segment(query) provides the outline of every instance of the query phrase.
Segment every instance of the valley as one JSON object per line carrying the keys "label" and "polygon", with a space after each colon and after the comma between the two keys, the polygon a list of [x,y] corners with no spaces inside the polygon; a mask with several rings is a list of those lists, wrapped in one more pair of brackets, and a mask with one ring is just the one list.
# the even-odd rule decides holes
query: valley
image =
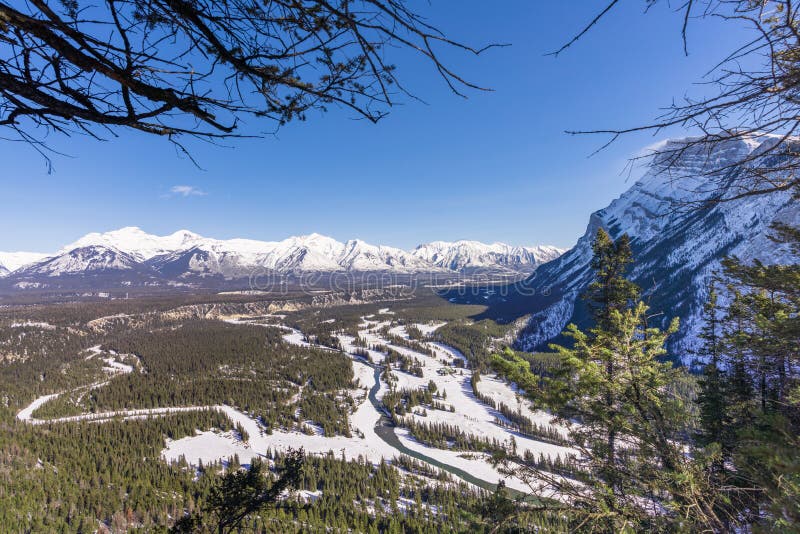
{"label": "valley", "polygon": [[[442,469],[469,483],[485,489],[492,489],[500,479],[510,488],[523,493],[531,492],[531,488],[518,479],[503,477],[491,463],[489,454],[481,451],[470,453],[427,445],[414,438],[406,426],[413,423],[455,425],[470,437],[495,441],[498,447],[507,447],[513,441],[518,451],[554,459],[574,454],[568,447],[537,441],[511,429],[511,422],[495,409],[480,401],[473,392],[472,375],[467,360],[458,350],[441,343],[422,341],[420,345],[430,351],[424,353],[386,341],[381,331],[411,342],[404,326],[393,323],[390,308],[382,308],[378,313],[362,317],[355,337],[345,334],[338,335],[342,350],[352,359],[355,405],[348,417],[351,436],[327,436],[314,421],[301,421],[302,431],[272,430],[251,415],[227,405],[179,406],[103,411],[51,418],[38,418],[37,413],[61,394],[49,394],[38,398],[15,415],[18,420],[36,425],[84,422],[100,423],[115,420],[127,421],[197,411],[218,411],[230,420],[231,426],[245,432],[197,429],[197,435],[167,441],[161,455],[167,463],[186,461],[191,466],[220,464],[226,465],[235,454],[242,464],[250,464],[254,458],[265,456],[267,450],[284,451],[301,447],[310,454],[334,453],[348,460],[366,460],[376,465],[404,454]],[[449,409],[433,409],[429,406],[415,407],[395,425],[381,401],[388,391],[407,390],[424,390],[432,387],[441,394]],[[477,390],[484,394],[490,391],[496,401],[528,411],[532,408],[506,383],[494,376],[483,376],[477,383]],[[386,354],[378,350],[363,348],[364,342],[369,346],[394,351],[421,364],[421,376],[412,375],[385,361]],[[288,332],[281,337],[288,344],[324,351],[335,350],[309,341],[301,331],[279,324],[265,324],[264,328],[279,328]],[[99,388],[114,388],[113,375],[134,372],[132,367],[110,360],[114,366],[104,368],[111,376],[108,381],[79,388],[86,395]],[[445,323],[411,325],[428,336]],[[529,416],[548,426],[550,417],[546,413],[533,411]],[[259,324],[257,319],[238,317],[227,321],[233,324]],[[99,346],[89,351],[99,352]]]}
{"label": "valley", "polygon": [[[215,480],[231,469],[260,461],[276,467],[289,451],[302,448],[308,457],[310,478],[283,498],[310,513],[328,513],[324,503],[341,499],[342,489],[332,489],[338,469],[368,470],[374,478],[354,494],[352,503],[335,509],[353,510],[353,521],[379,525],[399,520],[422,527],[445,514],[454,532],[481,522],[477,503],[500,482],[517,496],[557,497],[504,472],[492,458],[499,450],[511,449],[556,466],[573,453],[569,445],[520,428],[520,421],[530,419],[530,428],[550,429],[550,415],[531,410],[530,402],[487,367],[484,359],[497,341],[484,337],[486,352],[474,353],[472,345],[453,346],[446,333],[450,328],[474,328],[469,317],[477,307],[452,305],[431,292],[393,301],[370,293],[350,303],[333,299],[331,304],[286,305],[282,297],[217,295],[213,304],[187,303],[179,297],[158,305],[133,299],[0,308],[0,382],[3,386],[0,422],[7,431],[0,441],[0,449],[23,447],[27,452],[6,466],[30,496],[58,491],[68,503],[80,498],[71,482],[51,478],[67,469],[81,485],[93,487],[95,477],[139,487],[126,497],[97,488],[91,494],[102,525],[151,530],[201,497]],[[0,520],[9,526],[27,522],[24,510],[39,503],[0,492]],[[67,508],[49,506],[41,519],[70,532],[98,515],[65,515]],[[384,499],[372,487],[388,475],[398,496]],[[399,517],[393,507],[403,503],[405,511]],[[171,487],[172,498],[157,497]]]}
{"label": "valley", "polygon": [[198,1],[0,1],[0,480],[0,534],[800,534],[800,3],[787,0],[666,0],[579,2],[414,2],[406,0]]}
{"label": "valley", "polygon": [[[761,502],[781,502],[783,487],[796,416],[791,394],[798,367],[788,359],[796,340],[798,211],[789,192],[712,204],[706,211],[676,211],[684,193],[672,180],[696,183],[712,163],[689,149],[671,167],[679,177],[665,178],[655,157],[642,178],[607,207],[591,214],[585,233],[571,250],[462,242],[432,242],[408,252],[354,240],[344,243],[316,234],[274,242],[208,239],[186,231],[155,237],[136,228],[89,234],[54,254],[0,253],[0,400],[0,524],[13,532],[209,532],[191,522],[220,520],[219,498],[242,495],[230,487],[256,475],[255,483],[282,489],[246,515],[249,532],[495,532],[500,517],[509,531],[569,532],[606,525],[604,507],[615,506],[614,524],[656,525],[655,532],[668,532],[687,516],[715,532],[778,517],[750,504],[748,490],[724,484],[763,477]],[[717,164],[770,149],[771,139],[733,142],[714,159]],[[754,420],[763,426],[756,449],[750,448]],[[741,507],[715,501],[721,492],[744,503]],[[773,457],[765,453],[776,441],[786,447]],[[733,519],[716,518],[717,507]]]}

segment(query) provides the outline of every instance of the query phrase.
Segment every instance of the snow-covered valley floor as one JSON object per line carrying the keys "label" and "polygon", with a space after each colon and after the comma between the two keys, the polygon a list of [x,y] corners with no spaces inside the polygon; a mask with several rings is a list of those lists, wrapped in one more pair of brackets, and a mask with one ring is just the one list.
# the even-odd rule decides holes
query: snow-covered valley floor
{"label": "snow-covered valley floor", "polygon": [[[34,424],[84,421],[102,422],[115,418],[131,419],[163,416],[184,411],[214,409],[224,413],[234,425],[241,425],[248,437],[245,442],[237,431],[197,430],[196,435],[167,441],[161,455],[166,462],[175,462],[182,458],[193,465],[224,461],[237,454],[243,465],[270,449],[280,451],[302,447],[309,454],[333,453],[348,459],[362,458],[376,464],[383,460],[390,461],[402,453],[412,452],[416,458],[444,464],[491,484],[504,479],[508,487],[522,491],[531,491],[521,480],[505,477],[490,463],[488,455],[431,447],[417,441],[406,428],[393,428],[403,452],[379,435],[376,428],[383,414],[378,403],[370,401],[369,392],[373,390],[374,399],[381,399],[389,387],[373,366],[384,363],[384,353],[368,349],[371,365],[355,352],[363,349],[352,336],[341,334],[339,338],[345,352],[351,356],[357,390],[350,391],[357,404],[349,419],[351,437],[339,436],[327,437],[317,432],[308,434],[299,431],[273,430],[270,434],[263,425],[248,414],[230,406],[194,406],[132,410],[87,414],[48,420],[35,419],[32,413],[59,394],[40,397],[16,415],[18,419]],[[384,345],[421,363],[423,377],[417,377],[395,368],[391,371],[396,378],[396,388],[423,388],[433,381],[439,393],[446,392],[446,398],[439,401],[454,410],[427,409],[424,416],[419,408],[404,416],[419,423],[443,423],[455,426],[470,435],[507,444],[514,442],[517,450],[553,458],[575,452],[568,448],[535,440],[520,434],[499,423],[504,422],[503,415],[473,395],[470,369],[453,366],[453,360],[465,358],[454,348],[429,341],[422,342],[434,355],[424,354],[403,346],[392,344],[380,334],[382,328],[389,326],[391,334],[408,339],[404,328],[389,321],[377,322],[364,318],[359,328],[359,337],[370,345]],[[541,412],[531,412],[527,401],[511,386],[493,376],[482,376],[478,386],[480,392],[521,411],[537,423],[549,424],[549,416]],[[300,331],[286,327],[288,333],[283,337],[286,342],[306,347],[311,346]],[[427,336],[439,325],[414,325]],[[117,373],[132,372],[133,366],[111,366]]]}

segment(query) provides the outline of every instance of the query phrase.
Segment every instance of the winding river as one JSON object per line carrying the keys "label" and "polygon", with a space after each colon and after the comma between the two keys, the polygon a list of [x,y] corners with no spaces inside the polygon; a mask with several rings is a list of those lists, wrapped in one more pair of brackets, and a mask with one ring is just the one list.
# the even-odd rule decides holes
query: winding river
{"label": "winding river", "polygon": [[[427,455],[423,452],[411,449],[402,442],[395,431],[396,425],[388,415],[378,396],[381,386],[381,374],[385,367],[345,351],[341,351],[354,359],[372,368],[374,382],[368,393],[368,400],[379,416],[374,428],[375,434],[387,445],[398,453],[411,457],[447,472],[460,479],[475,486],[491,492],[497,488],[497,484],[488,481],[478,477],[464,470]],[[216,409],[224,412],[227,407],[219,406],[202,406],[121,411],[93,414],[85,414],[69,417],[39,420],[33,417],[33,412],[42,405],[60,394],[55,394],[42,397],[36,400],[29,406],[17,414],[17,419],[34,424],[40,424],[86,420],[101,421],[117,418],[134,418],[160,416],[183,411],[193,411],[205,409]],[[509,493],[516,498],[525,494],[512,488],[508,488]],[[439,346],[454,352],[453,348]]]}
{"label": "winding river", "polygon": [[368,396],[369,400],[381,416],[375,427],[375,432],[383,441],[403,454],[425,462],[448,472],[469,483],[492,492],[496,489],[496,485],[476,477],[467,472],[439,461],[409,448],[402,444],[394,431],[395,425],[385,413],[383,405],[377,398],[377,393],[380,388],[380,376],[382,368],[374,365],[374,373],[375,383],[370,390]]}

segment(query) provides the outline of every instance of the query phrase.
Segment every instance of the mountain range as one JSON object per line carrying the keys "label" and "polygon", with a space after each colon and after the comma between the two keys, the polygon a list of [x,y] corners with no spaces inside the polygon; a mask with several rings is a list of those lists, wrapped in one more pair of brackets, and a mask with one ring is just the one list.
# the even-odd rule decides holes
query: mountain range
{"label": "mountain range", "polygon": [[19,253],[0,253],[0,276],[4,286],[20,289],[98,284],[100,278],[107,285],[137,286],[187,283],[213,279],[226,281],[246,279],[256,271],[281,274],[346,272],[435,273],[456,274],[486,272],[510,275],[528,274],[541,264],[556,258],[565,251],[551,246],[522,247],[498,243],[486,244],[473,241],[444,242],[440,241],[421,245],[411,251],[386,246],[372,245],[360,240],[339,241],[319,234],[295,237],[276,242],[237,239],[223,240],[207,238],[185,229],[163,237],[149,234],[136,227],[128,227],[105,233],[90,233],[53,254]]}
{"label": "mountain range", "polygon": [[[586,304],[580,297],[593,277],[591,268],[592,244],[598,228],[605,228],[615,239],[625,233],[630,236],[635,263],[628,276],[642,288],[644,298],[651,308],[652,322],[663,327],[674,317],[681,318],[680,330],[670,344],[670,351],[685,362],[690,361],[702,323],[701,312],[712,275],[721,271],[721,260],[727,256],[736,256],[745,261],[758,260],[766,264],[797,262],[790,249],[770,240],[770,226],[774,221],[800,227],[800,206],[791,191],[744,197],[732,201],[714,202],[717,198],[724,198],[745,179],[733,164],[748,156],[763,168],[777,168],[775,156],[767,150],[777,142],[774,137],[755,137],[729,141],[710,153],[691,138],[666,141],[652,158],[643,176],[627,191],[605,208],[591,214],[585,233],[573,248],[555,260],[543,265],[524,281],[486,295],[483,301],[490,304],[485,316],[508,321],[517,320],[516,345],[523,350],[543,349],[560,334],[570,321],[586,328],[590,322]],[[720,187],[710,187],[709,175],[728,167]],[[705,207],[697,207],[697,200],[705,201]]]}
{"label": "mountain range", "polygon": [[[204,286],[246,280],[255,272],[294,275],[300,273],[385,272],[408,275],[424,273],[462,274],[495,273],[523,279],[510,285],[487,288],[477,297],[469,292],[445,291],[443,295],[453,302],[478,302],[489,306],[480,316],[515,323],[515,345],[522,350],[539,350],[557,338],[570,321],[585,327],[591,322],[586,304],[580,297],[591,280],[592,243],[598,228],[605,228],[615,239],[624,234],[630,236],[635,263],[628,276],[643,289],[643,296],[651,308],[652,323],[664,326],[674,317],[681,318],[680,332],[671,340],[670,351],[686,361],[695,348],[702,323],[701,312],[711,277],[721,271],[721,260],[728,255],[769,264],[798,261],[788,246],[779,246],[769,239],[774,221],[800,227],[800,207],[790,191],[714,202],[742,184],[743,177],[733,164],[746,157],[766,169],[780,166],[770,149],[778,141],[774,137],[754,136],[717,145],[711,154],[692,137],[666,141],[650,161],[642,177],[610,205],[591,214],[585,232],[568,252],[549,246],[524,247],[468,241],[427,243],[409,251],[352,240],[343,243],[319,233],[272,242],[242,239],[216,240],[184,230],[165,236],[154,236],[132,226],[111,232],[89,234],[53,254],[0,253],[0,289],[160,286]],[[709,175],[720,169],[727,169],[720,187],[709,187]],[[784,141],[799,145],[792,152],[800,151],[800,140]],[[698,201],[707,201],[705,207],[697,208]]]}

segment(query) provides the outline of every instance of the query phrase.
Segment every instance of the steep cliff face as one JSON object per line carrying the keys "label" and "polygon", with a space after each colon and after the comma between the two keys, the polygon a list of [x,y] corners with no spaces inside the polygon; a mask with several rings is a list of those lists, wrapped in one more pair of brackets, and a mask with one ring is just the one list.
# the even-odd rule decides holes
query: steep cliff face
{"label": "steep cliff face", "polygon": [[[587,324],[587,311],[580,297],[592,277],[589,264],[592,256],[591,245],[598,227],[603,227],[615,238],[626,232],[631,238],[635,261],[630,277],[641,286],[657,321],[664,325],[673,317],[681,318],[681,330],[672,343],[671,351],[677,357],[689,362],[688,352],[695,345],[701,324],[699,314],[706,296],[707,283],[712,273],[720,269],[720,262],[725,256],[734,255],[746,260],[758,259],[766,263],[791,261],[789,248],[779,247],[768,238],[770,225],[775,221],[800,225],[800,208],[789,192],[747,197],[738,200],[713,204],[701,210],[686,202],[712,198],[720,192],[709,184],[708,171],[725,167],[747,155],[757,156],[775,141],[771,138],[756,138],[731,142],[710,154],[701,148],[689,149],[667,168],[664,158],[654,157],[643,177],[618,199],[590,216],[586,232],[572,249],[557,259],[541,266],[532,276],[512,290],[503,303],[494,302],[499,314],[532,314],[516,339],[519,347],[528,350],[541,348],[559,335],[567,323]],[[741,176],[733,170],[725,175],[725,188],[733,188]],[[669,141],[665,148],[669,150],[686,144],[686,139]]]}

